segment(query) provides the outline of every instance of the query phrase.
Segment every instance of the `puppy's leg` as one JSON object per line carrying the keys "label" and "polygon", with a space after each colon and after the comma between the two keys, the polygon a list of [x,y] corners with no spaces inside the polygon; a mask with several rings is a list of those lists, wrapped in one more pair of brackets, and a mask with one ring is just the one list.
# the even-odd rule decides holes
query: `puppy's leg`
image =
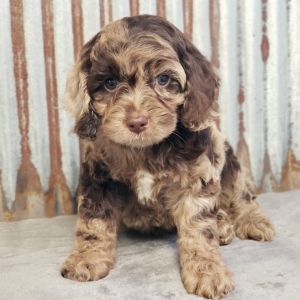
{"label": "puppy's leg", "polygon": [[188,293],[194,293],[200,296],[215,299],[221,298],[228,294],[234,287],[231,273],[224,264],[219,251],[219,240],[216,215],[218,209],[217,196],[205,197],[197,197],[190,195],[185,195],[176,206],[174,213],[174,218],[178,232],[178,242],[180,257],[180,262],[182,270],[182,279],[185,287]]}
{"label": "puppy's leg", "polygon": [[217,214],[217,223],[218,227],[219,243],[221,245],[226,245],[230,244],[233,239],[235,238],[235,234],[232,223],[231,222],[230,215],[225,212],[226,211],[220,208]]}
{"label": "puppy's leg", "polygon": [[259,241],[269,241],[273,239],[274,233],[273,225],[267,216],[258,205],[251,191],[253,190],[252,181],[249,176],[246,169],[242,169],[230,146],[226,143],[226,163],[222,172],[221,179],[222,191],[220,197],[221,206],[226,213],[230,216],[231,222],[234,228],[235,233],[239,238],[244,239],[250,238]]}
{"label": "puppy's leg", "polygon": [[241,239],[251,239],[256,240],[261,242],[266,241],[272,241],[274,234],[274,228],[269,218],[259,206],[250,192],[246,190],[239,198],[232,202],[230,210],[231,210],[231,215],[232,221],[236,235]]}
{"label": "puppy's leg", "polygon": [[63,277],[79,281],[88,281],[101,279],[108,274],[114,263],[116,250],[117,230],[117,221],[111,216],[106,216],[99,214],[99,211],[96,211],[95,206],[89,204],[90,200],[82,198],[84,199],[80,199],[78,218],[76,228],[76,232],[75,249],[63,264],[61,268],[61,273]]}

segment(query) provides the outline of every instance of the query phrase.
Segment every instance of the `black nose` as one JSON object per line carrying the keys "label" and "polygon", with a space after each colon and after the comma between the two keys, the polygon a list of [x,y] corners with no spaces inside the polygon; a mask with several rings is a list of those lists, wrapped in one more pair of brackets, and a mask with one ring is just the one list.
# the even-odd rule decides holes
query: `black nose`
{"label": "black nose", "polygon": [[148,122],[148,118],[145,116],[141,116],[137,117],[131,117],[126,120],[126,123],[128,127],[130,130],[131,131],[137,134],[138,134],[145,130],[147,126]]}

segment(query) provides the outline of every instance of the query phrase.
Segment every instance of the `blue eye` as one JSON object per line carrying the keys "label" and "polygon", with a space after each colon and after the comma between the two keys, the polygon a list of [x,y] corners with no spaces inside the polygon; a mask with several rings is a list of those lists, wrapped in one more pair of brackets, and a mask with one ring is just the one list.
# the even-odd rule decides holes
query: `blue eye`
{"label": "blue eye", "polygon": [[169,81],[169,79],[170,79],[168,75],[160,74],[162,75],[157,76],[156,79],[156,83],[161,86],[165,86]]}
{"label": "blue eye", "polygon": [[117,80],[113,78],[111,78],[107,79],[104,83],[105,88],[107,88],[109,90],[114,90],[116,88],[118,84]]}

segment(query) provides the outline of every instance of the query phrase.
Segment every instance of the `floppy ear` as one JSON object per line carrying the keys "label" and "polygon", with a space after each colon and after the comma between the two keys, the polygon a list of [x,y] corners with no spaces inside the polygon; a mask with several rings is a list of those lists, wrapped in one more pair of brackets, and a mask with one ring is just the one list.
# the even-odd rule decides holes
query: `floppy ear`
{"label": "floppy ear", "polygon": [[145,31],[149,31],[156,34],[171,45],[177,54],[181,64],[185,71],[187,79],[186,92],[185,100],[182,106],[179,110],[179,117],[183,126],[193,131],[197,131],[206,128],[213,117],[217,115],[217,95],[219,83],[219,78],[212,65],[199,51],[184,35],[184,34],[169,22],[162,18],[157,16],[143,15],[126,19],[130,27],[135,27]]}
{"label": "floppy ear", "polygon": [[75,130],[79,137],[85,139],[95,139],[97,130],[99,124],[96,113],[94,112],[91,100],[92,100],[87,90],[87,77],[92,65],[90,58],[93,47],[99,38],[99,33],[85,44],[80,53],[75,64],[69,73],[67,78],[66,87],[62,102],[62,108],[63,108],[70,112],[76,121]]}
{"label": "floppy ear", "polygon": [[218,107],[217,102],[219,83],[219,78],[215,71],[213,66],[198,50],[186,37],[182,35],[183,42],[176,43],[178,56],[187,76],[187,82],[185,100],[179,112],[180,114],[181,123],[187,128],[193,131],[197,131],[206,128],[213,118],[219,114],[217,113]]}

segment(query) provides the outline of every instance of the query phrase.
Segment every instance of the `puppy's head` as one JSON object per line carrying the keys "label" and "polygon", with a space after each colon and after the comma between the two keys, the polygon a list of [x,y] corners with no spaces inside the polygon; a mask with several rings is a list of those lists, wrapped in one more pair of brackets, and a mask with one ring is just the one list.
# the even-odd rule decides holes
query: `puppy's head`
{"label": "puppy's head", "polygon": [[81,138],[93,140],[97,138],[97,132],[116,143],[133,147],[143,147],[159,143],[174,131],[178,122],[190,130],[195,131],[206,128],[215,111],[216,93],[218,86],[218,78],[211,65],[177,28],[162,18],[154,16],[144,15],[143,16],[131,17],[116,21],[108,25],[84,46],[75,65],[68,76],[66,90],[63,101],[64,107],[72,113],[76,120],[75,130]]}

